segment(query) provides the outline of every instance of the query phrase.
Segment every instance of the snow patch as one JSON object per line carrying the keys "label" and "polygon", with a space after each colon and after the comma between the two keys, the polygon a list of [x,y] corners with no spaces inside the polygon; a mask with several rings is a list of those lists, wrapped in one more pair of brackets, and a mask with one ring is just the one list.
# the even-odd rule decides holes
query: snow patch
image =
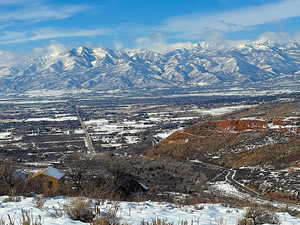
{"label": "snow patch", "polygon": [[67,117],[50,118],[30,118],[25,120],[25,122],[36,122],[45,121],[52,122],[67,121],[73,121],[78,120],[78,117],[74,116],[69,116]]}
{"label": "snow patch", "polygon": [[238,106],[232,106],[216,108],[208,109],[196,109],[192,111],[194,111],[203,114],[209,114],[215,116],[222,115],[224,114],[233,112],[238,110],[251,108],[256,106],[258,105],[240,105]]}
{"label": "snow patch", "polygon": [[0,140],[3,139],[11,138],[9,137],[13,134],[10,132],[3,132],[1,133],[0,134]]}

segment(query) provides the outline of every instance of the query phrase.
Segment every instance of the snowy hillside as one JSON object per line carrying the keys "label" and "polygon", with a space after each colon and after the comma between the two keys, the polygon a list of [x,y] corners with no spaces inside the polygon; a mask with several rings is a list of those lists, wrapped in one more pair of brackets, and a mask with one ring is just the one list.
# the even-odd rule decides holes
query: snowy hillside
{"label": "snowy hillside", "polygon": [[[187,224],[207,225],[222,224],[235,225],[242,216],[245,209],[241,209],[226,207],[219,204],[203,204],[187,206],[181,206],[169,203],[160,203],[148,201],[139,203],[131,202],[121,202],[117,214],[117,218],[122,222],[132,225],[140,225],[143,221],[150,222],[154,219],[160,218],[162,220],[176,224],[180,224],[180,222],[187,221]],[[47,199],[43,208],[36,208],[33,198],[22,198],[20,202],[15,202],[1,203],[0,212],[0,218],[8,222],[8,215],[10,215],[13,221],[17,221],[21,216],[21,210],[28,212],[34,220],[40,216],[42,224],[49,225],[66,224],[64,225],[75,224],[79,225],[90,224],[72,220],[62,212],[62,214],[58,213],[60,208],[61,210],[65,204],[68,204],[68,199],[61,197],[56,197]],[[278,213],[280,221],[285,225],[292,225],[299,224],[299,219],[293,217],[286,213]],[[101,215],[101,212],[104,216],[108,209],[112,207],[115,203],[106,201],[99,206]],[[0,200],[4,200],[6,197],[0,197]]]}
{"label": "snowy hillside", "polygon": [[239,86],[243,87],[251,85],[272,86],[284,85],[293,86],[300,84],[300,42],[291,42],[287,44],[278,44],[268,41],[255,41],[235,47],[224,49],[213,48],[202,43],[196,44],[192,48],[175,50],[164,53],[160,53],[142,49],[120,50],[114,50],[103,48],[93,48],[79,47],[59,54],[43,56],[33,59],[21,66],[5,67],[0,67],[0,91],[18,91],[46,89],[50,90],[61,89],[81,89],[90,88],[100,90],[134,88],[193,86],[219,86],[224,87]]}

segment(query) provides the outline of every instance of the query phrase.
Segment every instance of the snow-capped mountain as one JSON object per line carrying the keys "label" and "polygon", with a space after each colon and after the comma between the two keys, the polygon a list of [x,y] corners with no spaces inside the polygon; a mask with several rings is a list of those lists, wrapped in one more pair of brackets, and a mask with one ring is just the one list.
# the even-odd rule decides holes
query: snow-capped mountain
{"label": "snow-capped mountain", "polygon": [[11,67],[0,66],[0,91],[20,91],[44,89],[65,89],[88,88],[102,90],[128,88],[164,87],[185,86],[214,86],[219,85],[223,87],[257,85],[300,85],[300,43],[292,42],[285,44],[278,44],[268,41],[254,41],[240,46],[223,49],[214,48],[202,43],[196,44],[193,48],[185,49],[179,49],[163,53],[154,52],[149,50],[137,49],[124,50],[120,51],[103,48],[93,48],[79,47],[63,53],[35,58],[24,65]]}

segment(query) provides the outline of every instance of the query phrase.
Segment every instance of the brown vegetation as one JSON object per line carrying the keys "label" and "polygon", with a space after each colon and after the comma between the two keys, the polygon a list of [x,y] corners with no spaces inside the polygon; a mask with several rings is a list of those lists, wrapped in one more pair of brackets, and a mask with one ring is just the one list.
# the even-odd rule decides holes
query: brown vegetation
{"label": "brown vegetation", "polygon": [[255,207],[249,207],[246,211],[243,218],[238,221],[238,225],[253,225],[272,224],[280,224],[280,221],[278,217],[275,213],[274,211],[266,210],[265,208],[257,206],[253,206]]}
{"label": "brown vegetation", "polygon": [[79,198],[71,201],[71,202],[64,206],[64,210],[67,215],[73,220],[78,220],[84,222],[92,222],[95,216],[95,211],[97,211],[96,209],[92,208],[92,203],[90,200],[83,198]]}
{"label": "brown vegetation", "polygon": [[288,143],[281,143],[260,147],[254,150],[228,155],[223,157],[222,160],[226,165],[236,167],[244,166],[267,165],[272,165],[276,168],[284,168],[288,167],[293,164],[296,160],[300,158],[300,139],[297,137],[291,139]]}
{"label": "brown vegetation", "polygon": [[[274,117],[270,120],[254,119],[242,119],[244,120],[231,119],[211,121],[195,124],[180,131],[177,131],[165,139],[161,141],[159,145],[149,150],[145,155],[148,157],[169,157],[177,159],[187,159],[192,158],[208,160],[212,161],[212,155],[217,154],[220,159],[214,161],[222,165],[235,166],[248,166],[267,164],[275,165],[281,168],[290,165],[300,154],[297,150],[299,148],[298,137],[300,129],[300,117]],[[274,127],[269,128],[268,123],[273,123]]]}

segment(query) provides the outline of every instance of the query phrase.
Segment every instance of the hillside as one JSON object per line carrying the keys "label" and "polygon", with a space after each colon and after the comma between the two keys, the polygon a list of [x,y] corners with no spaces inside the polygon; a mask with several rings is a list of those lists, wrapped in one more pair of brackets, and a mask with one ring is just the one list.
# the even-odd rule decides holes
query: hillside
{"label": "hillside", "polygon": [[293,104],[284,104],[273,106],[265,106],[248,109],[222,117],[214,118],[210,121],[203,122],[196,124],[174,133],[160,142],[158,146],[148,151],[146,155],[152,157],[173,157],[181,159],[198,159],[232,167],[263,165],[265,166],[269,165],[278,168],[286,168],[284,167],[299,165],[299,148],[300,144],[299,140],[300,130],[299,103]]}
{"label": "hillside", "polygon": [[159,159],[164,158],[170,158],[212,167],[220,167],[224,172],[210,181],[213,185],[221,185],[228,182],[247,193],[265,200],[294,203],[299,204],[300,200],[299,183],[300,169],[300,141],[299,137],[300,133],[300,106],[298,101],[294,103],[272,104],[259,106],[231,113],[221,116],[211,118],[210,120],[198,123],[175,132],[163,140],[156,146],[146,152],[145,156],[151,158]]}

